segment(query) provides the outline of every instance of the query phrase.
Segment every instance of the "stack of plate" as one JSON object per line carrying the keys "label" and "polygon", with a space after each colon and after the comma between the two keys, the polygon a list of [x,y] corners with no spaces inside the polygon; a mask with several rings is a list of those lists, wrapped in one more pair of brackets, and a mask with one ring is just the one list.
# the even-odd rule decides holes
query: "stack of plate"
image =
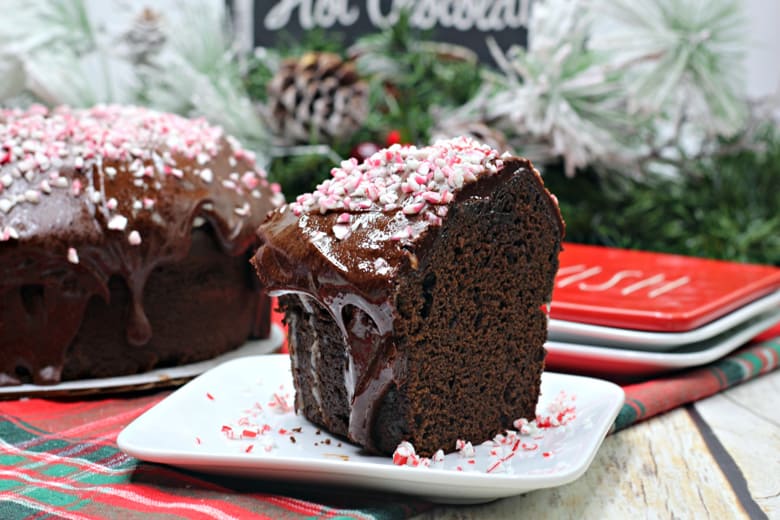
{"label": "stack of plate", "polygon": [[709,363],[727,354],[780,322],[780,268],[671,255],[566,243],[560,258],[561,263],[555,285],[550,316],[547,367],[552,370],[563,370],[617,377],[650,375]]}

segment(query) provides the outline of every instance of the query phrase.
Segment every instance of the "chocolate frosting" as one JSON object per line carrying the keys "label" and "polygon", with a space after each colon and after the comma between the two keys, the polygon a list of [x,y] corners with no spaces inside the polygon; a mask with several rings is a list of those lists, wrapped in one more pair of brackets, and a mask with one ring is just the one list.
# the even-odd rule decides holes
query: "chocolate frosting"
{"label": "chocolate frosting", "polygon": [[[219,129],[198,121],[135,107],[106,106],[85,110],[60,109],[50,113],[38,106],[28,111],[5,111],[0,119],[0,258],[4,274],[0,282],[0,352],[14,352],[14,345],[27,344],[35,347],[0,366],[0,384],[18,384],[12,368],[24,358],[36,369],[32,375],[35,383],[57,383],[65,350],[79,329],[87,302],[94,294],[109,300],[108,280],[118,274],[126,283],[132,298],[125,336],[131,345],[144,345],[153,334],[143,308],[143,292],[148,276],[156,267],[182,260],[189,253],[192,228],[208,223],[227,255],[240,255],[256,242],[254,230],[270,210],[284,202],[280,193],[254,165],[253,155]],[[42,287],[44,297],[25,297],[24,291]]]}
{"label": "chocolate frosting", "polygon": [[[300,293],[317,301],[327,309],[343,332],[348,349],[349,367],[345,379],[351,407],[349,438],[371,450],[373,444],[371,430],[377,409],[392,383],[399,384],[403,372],[392,333],[396,316],[394,297],[397,282],[404,272],[424,264],[426,253],[442,229],[442,221],[430,218],[429,211],[409,212],[400,204],[388,209],[375,205],[366,209],[342,207],[335,211],[295,211],[294,206],[286,206],[272,213],[258,231],[262,245],[253,259],[262,285],[273,295]],[[473,181],[456,190],[448,205],[460,204],[472,198],[489,196],[498,184],[521,172],[533,172],[542,186],[541,178],[528,160],[516,158],[504,158],[495,170],[484,166]],[[361,318],[348,317],[345,321],[343,310],[347,305],[354,305],[369,317],[372,324]],[[347,220],[343,213],[349,214],[349,231],[346,235],[337,227]],[[446,217],[445,205],[428,209]],[[550,195],[549,202],[560,219],[560,213],[555,199]]]}

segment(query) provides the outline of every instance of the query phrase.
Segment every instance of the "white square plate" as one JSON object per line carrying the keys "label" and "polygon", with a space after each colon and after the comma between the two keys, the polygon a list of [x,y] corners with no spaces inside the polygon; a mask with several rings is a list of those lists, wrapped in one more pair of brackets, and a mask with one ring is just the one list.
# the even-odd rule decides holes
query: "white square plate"
{"label": "white square plate", "polygon": [[[582,475],[589,466],[623,403],[624,393],[619,386],[598,379],[544,372],[538,414],[557,413],[552,407],[564,400],[574,406],[576,416],[564,426],[541,429],[532,434],[519,436],[522,448],[515,442],[512,456],[506,457],[508,446],[500,454],[490,454],[491,446],[475,442],[475,456],[466,458],[457,452],[446,455],[443,461],[416,467],[394,465],[390,457],[366,455],[356,446],[328,434],[292,411],[293,391],[289,359],[285,354],[244,358],[227,362],[203,374],[175,392],[138,418],[121,432],[117,440],[119,447],[127,453],[142,460],[173,465],[197,471],[247,477],[352,486],[410,494],[441,502],[460,503],[485,501],[568,483]],[[242,429],[261,432],[251,439],[241,436]],[[487,472],[499,458],[505,459],[496,472]]]}

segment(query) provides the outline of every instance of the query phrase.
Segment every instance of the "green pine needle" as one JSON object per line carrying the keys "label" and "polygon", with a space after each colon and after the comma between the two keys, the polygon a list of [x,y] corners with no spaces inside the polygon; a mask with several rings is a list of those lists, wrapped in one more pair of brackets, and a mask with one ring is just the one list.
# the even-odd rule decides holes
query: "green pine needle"
{"label": "green pine needle", "polygon": [[380,136],[390,130],[400,130],[404,142],[427,143],[434,120],[432,109],[439,107],[457,106],[465,103],[475,94],[482,82],[481,67],[472,62],[443,58],[436,48],[426,44],[426,33],[414,29],[410,24],[408,12],[403,11],[397,23],[383,32],[361,38],[351,49],[358,54],[357,63],[360,72],[371,78],[371,115],[365,123],[366,130]]}
{"label": "green pine needle", "polygon": [[675,179],[657,176],[636,180],[617,175],[609,176],[597,175],[591,170],[567,180],[559,168],[549,168],[545,176],[545,184],[558,196],[567,226],[567,241],[580,242],[747,262],[780,265],[780,192],[777,188],[780,177],[780,132],[769,127],[754,144],[764,146],[763,152],[743,150],[725,156],[702,159],[693,164],[685,175]]}

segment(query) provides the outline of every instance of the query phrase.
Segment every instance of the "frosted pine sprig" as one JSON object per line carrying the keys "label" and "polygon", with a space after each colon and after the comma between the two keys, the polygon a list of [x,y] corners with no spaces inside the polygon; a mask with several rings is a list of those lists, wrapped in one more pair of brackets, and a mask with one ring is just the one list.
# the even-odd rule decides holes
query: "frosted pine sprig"
{"label": "frosted pine sprig", "polygon": [[257,116],[247,93],[242,85],[233,43],[228,36],[224,11],[209,3],[183,5],[180,23],[163,25],[169,38],[166,47],[154,60],[157,72],[155,79],[149,86],[148,98],[154,107],[171,112],[203,116],[220,126],[258,152],[257,161],[264,167],[270,160],[270,138],[268,129]]}
{"label": "frosted pine sprig", "polygon": [[491,48],[502,74],[487,76],[487,82],[472,102],[444,117],[452,121],[484,121],[504,131],[513,147],[519,152],[541,162],[554,157],[563,158],[567,175],[573,175],[576,169],[592,165],[635,174],[651,167],[653,157],[671,156],[680,159],[699,157],[713,149],[713,140],[720,136],[731,136],[744,128],[746,105],[734,79],[739,78],[740,36],[743,21],[737,0],[649,0],[643,3],[626,0],[550,0],[535,2],[529,26],[528,49],[515,46],[504,51],[492,43]]}
{"label": "frosted pine sprig", "polygon": [[[745,19],[738,2],[731,0],[656,0],[645,2],[634,2],[630,0],[601,0],[594,5],[594,12],[604,16],[613,24],[613,30],[594,33],[592,47],[598,51],[613,52],[630,72],[628,80],[629,110],[654,113],[671,110],[688,114],[671,113],[670,117],[674,120],[684,117],[697,120],[703,126],[725,136],[731,136],[741,129],[746,117],[746,108],[740,88],[744,43]],[[694,117],[690,117],[691,110],[696,110]]]}

